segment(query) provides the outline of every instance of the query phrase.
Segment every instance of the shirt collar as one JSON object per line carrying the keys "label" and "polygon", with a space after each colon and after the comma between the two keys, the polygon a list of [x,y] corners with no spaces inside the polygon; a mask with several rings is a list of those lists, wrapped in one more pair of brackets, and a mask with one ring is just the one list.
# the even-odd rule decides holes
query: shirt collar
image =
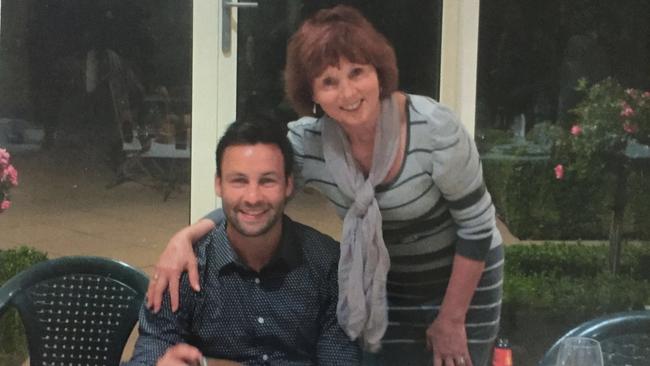
{"label": "shirt collar", "polygon": [[276,261],[281,260],[285,261],[289,266],[290,269],[294,269],[301,264],[303,259],[302,244],[296,237],[295,232],[295,226],[292,220],[287,216],[283,214],[283,229],[279,247],[275,254],[269,263],[269,265],[273,265]]}
{"label": "shirt collar", "polygon": [[[301,264],[303,260],[302,243],[296,239],[294,222],[284,214],[282,218],[283,222],[282,231],[279,247],[269,262],[264,268],[273,267],[281,263],[286,263],[290,270],[295,268]],[[219,270],[228,265],[233,264],[245,267],[244,263],[232,247],[226,233],[227,220],[223,220],[216,229],[215,236],[215,254],[213,259]]]}

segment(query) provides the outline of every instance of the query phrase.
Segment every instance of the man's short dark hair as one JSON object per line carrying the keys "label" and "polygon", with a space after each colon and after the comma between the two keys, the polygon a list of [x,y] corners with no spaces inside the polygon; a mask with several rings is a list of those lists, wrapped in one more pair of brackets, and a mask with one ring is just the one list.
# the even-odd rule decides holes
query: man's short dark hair
{"label": "man's short dark hair", "polygon": [[260,119],[254,120],[241,120],[231,123],[217,145],[216,156],[216,162],[217,176],[221,177],[221,168],[223,156],[226,148],[230,146],[239,145],[270,144],[276,145],[281,151],[284,161],[284,172],[287,179],[293,174],[293,150],[289,141],[286,135],[288,129],[283,124]]}

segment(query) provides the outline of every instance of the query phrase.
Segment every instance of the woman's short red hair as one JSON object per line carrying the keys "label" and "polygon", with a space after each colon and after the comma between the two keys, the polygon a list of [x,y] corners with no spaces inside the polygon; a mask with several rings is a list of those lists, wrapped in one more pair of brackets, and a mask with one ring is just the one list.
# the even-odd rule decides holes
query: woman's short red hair
{"label": "woman's short red hair", "polygon": [[340,5],[329,9],[320,10],[314,15],[306,20],[289,40],[287,51],[287,58],[284,72],[285,82],[285,92],[294,110],[300,115],[311,115],[313,106],[312,83],[328,66],[338,65],[339,60],[343,57],[351,62],[363,64],[372,64],[376,69],[381,89],[380,98],[387,97],[397,90],[398,82],[398,71],[394,49],[385,37],[375,29],[369,21],[357,10],[349,6]]}

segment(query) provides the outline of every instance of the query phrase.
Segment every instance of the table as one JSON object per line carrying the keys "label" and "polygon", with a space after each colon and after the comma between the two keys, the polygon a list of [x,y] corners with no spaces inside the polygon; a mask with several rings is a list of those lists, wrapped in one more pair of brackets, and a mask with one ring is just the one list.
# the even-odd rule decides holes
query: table
{"label": "table", "polygon": [[[141,178],[142,175],[159,184],[154,184],[155,187],[162,189],[164,202],[168,199],[172,192],[178,189],[180,166],[184,159],[190,159],[191,155],[191,149],[188,145],[180,146],[173,143],[169,144],[159,143],[150,138],[141,140],[137,138],[133,138],[131,142],[123,142],[123,148],[126,158],[119,168],[117,180],[109,185],[108,188],[112,188],[128,181],[133,181],[147,185]],[[142,143],[145,143],[144,148]]]}

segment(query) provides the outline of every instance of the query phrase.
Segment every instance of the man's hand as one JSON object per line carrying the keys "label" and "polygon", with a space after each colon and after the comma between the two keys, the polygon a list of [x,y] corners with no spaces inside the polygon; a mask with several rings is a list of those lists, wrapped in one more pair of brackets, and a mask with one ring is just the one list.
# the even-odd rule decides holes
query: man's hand
{"label": "man's hand", "polygon": [[[160,358],[156,364],[156,366],[230,366],[242,366],[242,364],[237,362],[223,359],[205,359],[200,351],[196,348],[187,344],[180,344],[168,349],[166,353]],[[202,363],[203,359],[206,363]]]}
{"label": "man's hand", "polygon": [[202,353],[196,348],[187,344],[178,344],[166,350],[168,351],[160,358],[156,364],[156,366],[199,366],[203,357]]}

